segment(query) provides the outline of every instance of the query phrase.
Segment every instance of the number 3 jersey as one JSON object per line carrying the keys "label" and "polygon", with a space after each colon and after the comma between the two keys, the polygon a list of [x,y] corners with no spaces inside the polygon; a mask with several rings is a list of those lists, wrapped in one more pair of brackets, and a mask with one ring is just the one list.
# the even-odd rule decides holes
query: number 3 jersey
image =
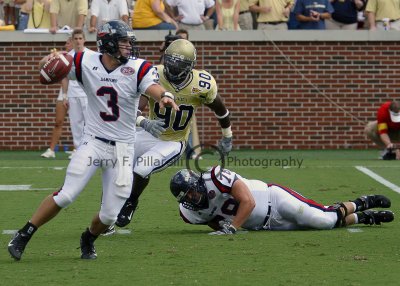
{"label": "number 3 jersey", "polygon": [[202,175],[205,182],[208,194],[209,202],[209,208],[201,210],[194,211],[184,208],[182,204],[179,205],[180,209],[180,215],[185,222],[193,224],[206,224],[216,218],[223,218],[231,221],[236,214],[239,204],[230,194],[234,182],[239,179],[243,181],[250,190],[255,200],[256,205],[251,214],[242,227],[247,229],[254,230],[262,229],[265,223],[264,221],[267,214],[270,200],[270,193],[267,184],[258,180],[249,180],[242,177],[238,174],[232,171],[225,169],[221,170],[220,166],[216,166]]}
{"label": "number 3 jersey", "polygon": [[77,80],[87,95],[88,103],[84,133],[123,143],[133,143],[135,140],[135,128],[136,114],[140,95],[145,92],[150,85],[158,83],[157,73],[153,66],[145,60],[139,59],[131,59],[125,64],[121,65],[112,71],[107,70],[103,65],[101,61],[102,54],[96,52],[88,53],[76,53],[74,57],[74,64],[68,76],[72,80]]}
{"label": "number 3 jersey", "polygon": [[207,72],[203,70],[193,70],[187,83],[182,87],[176,87],[167,80],[164,75],[164,65],[160,65],[156,67],[158,72],[160,83],[164,88],[175,96],[175,101],[180,110],[177,112],[170,108],[160,110],[158,103],[151,98],[149,98],[149,118],[153,120],[159,118],[164,119],[166,131],[160,136],[160,139],[166,141],[187,141],[190,131],[190,123],[193,117],[194,112],[196,108],[204,104],[209,104],[213,102],[217,94],[217,87],[215,79]]}

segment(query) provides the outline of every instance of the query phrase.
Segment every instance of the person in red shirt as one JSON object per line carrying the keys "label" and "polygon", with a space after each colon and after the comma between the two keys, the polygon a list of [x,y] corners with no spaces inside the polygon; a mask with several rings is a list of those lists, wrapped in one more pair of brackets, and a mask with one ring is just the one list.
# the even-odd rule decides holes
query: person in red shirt
{"label": "person in red shirt", "polygon": [[394,147],[393,142],[400,142],[400,101],[392,100],[394,101],[389,101],[382,104],[377,113],[377,120],[372,122],[368,123],[365,129],[365,133],[367,137],[380,147],[384,148],[382,155],[382,159],[387,160],[400,160],[400,149]]}

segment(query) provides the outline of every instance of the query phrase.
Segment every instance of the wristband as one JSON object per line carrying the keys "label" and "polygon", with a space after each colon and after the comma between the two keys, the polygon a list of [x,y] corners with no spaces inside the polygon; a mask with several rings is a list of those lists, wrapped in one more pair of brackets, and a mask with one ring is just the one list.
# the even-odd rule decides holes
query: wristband
{"label": "wristband", "polygon": [[161,99],[165,97],[167,97],[173,100],[174,100],[174,95],[170,92],[166,91],[162,93],[161,98]]}
{"label": "wristband", "polygon": [[206,15],[206,16],[203,17],[207,20],[211,18],[210,17]]}
{"label": "wristband", "polygon": [[232,137],[233,133],[232,134],[231,126],[227,127],[229,128],[221,128],[223,136],[224,137],[228,138]]}
{"label": "wristband", "polygon": [[140,126],[140,124],[143,120],[147,119],[143,116],[138,116],[136,120],[136,126]]}
{"label": "wristband", "polygon": [[68,93],[64,93],[62,94],[63,100],[67,100],[68,99],[67,94]]}
{"label": "wristband", "polygon": [[228,108],[227,111],[224,115],[220,116],[215,113],[214,114],[217,119],[223,119],[229,116],[229,113],[230,115]]}

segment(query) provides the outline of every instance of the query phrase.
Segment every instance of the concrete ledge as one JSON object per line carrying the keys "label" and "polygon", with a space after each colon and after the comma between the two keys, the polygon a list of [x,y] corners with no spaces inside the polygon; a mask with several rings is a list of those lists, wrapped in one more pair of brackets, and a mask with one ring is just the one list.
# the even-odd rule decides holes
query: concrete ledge
{"label": "concrete ledge", "polygon": [[[339,42],[343,41],[347,42],[386,41],[400,41],[400,31],[379,31],[371,32],[367,30],[348,31],[330,30],[321,31],[301,30],[279,31],[267,31],[251,30],[249,31],[241,31],[237,32],[229,31],[190,31],[190,38],[192,41],[205,42],[264,42],[272,41],[285,42],[301,42],[320,41]],[[12,32],[1,31],[0,34],[0,43],[7,42],[62,42],[67,38],[67,34],[57,34],[53,35],[48,33],[26,33],[18,31]],[[156,30],[151,31],[137,31],[135,32],[139,42],[146,42],[163,41],[168,31]],[[87,41],[95,41],[96,35],[87,33]]]}

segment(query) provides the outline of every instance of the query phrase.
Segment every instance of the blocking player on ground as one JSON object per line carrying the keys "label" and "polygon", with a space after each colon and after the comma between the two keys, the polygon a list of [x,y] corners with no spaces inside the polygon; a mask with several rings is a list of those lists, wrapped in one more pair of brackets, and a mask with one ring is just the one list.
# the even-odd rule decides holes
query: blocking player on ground
{"label": "blocking player on ground", "polygon": [[136,132],[135,127],[136,114],[140,96],[143,92],[158,102],[161,111],[166,106],[178,110],[171,93],[166,92],[164,88],[159,85],[156,71],[150,63],[135,56],[135,38],[132,28],[122,21],[114,20],[104,24],[97,34],[97,42],[99,53],[76,53],[74,59],[74,65],[69,73],[68,78],[77,80],[88,96],[88,106],[83,139],[67,168],[65,180],[59,191],[45,198],[31,218],[16,234],[8,245],[8,251],[15,260],[20,260],[25,248],[32,236],[38,228],[52,219],[64,208],[71,204],[79,195],[98,168],[102,168],[102,180],[103,186],[100,210],[94,216],[90,226],[82,234],[80,239],[81,259],[93,259],[97,257],[94,242],[100,234],[115,222],[119,211],[130,194],[132,182],[132,170],[135,136]]}
{"label": "blocking player on ground", "polygon": [[129,224],[138,203],[138,198],[149,183],[151,174],[163,170],[179,159],[185,149],[190,131],[190,122],[198,106],[205,105],[213,110],[222,130],[222,138],[219,142],[219,148],[224,154],[228,154],[232,148],[232,134],[229,113],[217,91],[217,85],[213,76],[205,70],[194,69],[197,57],[196,49],[190,41],[183,39],[179,39],[172,42],[165,51],[164,65],[156,66],[161,85],[175,96],[175,101],[179,107],[179,112],[169,108],[162,110],[157,102],[148,96],[142,97],[140,109],[149,104],[149,117],[138,116],[136,124],[144,129],[138,132],[138,138],[135,144],[135,162],[133,171],[134,179],[131,195],[124,205],[119,214],[116,222],[117,226],[123,227]]}
{"label": "blocking player on ground", "polygon": [[394,219],[394,214],[389,210],[376,211],[371,208],[389,208],[391,204],[390,199],[382,195],[374,195],[362,196],[352,201],[337,203],[329,206],[325,206],[307,198],[289,188],[273,183],[268,183],[258,180],[249,180],[232,171],[216,166],[200,175],[190,170],[184,169],[176,173],[172,178],[170,184],[170,190],[179,203],[180,214],[184,222],[192,224],[201,224],[209,226],[216,231],[209,233],[215,235],[235,234],[240,227],[249,230],[288,230],[311,229],[325,230],[357,224],[377,225],[390,222]]}

